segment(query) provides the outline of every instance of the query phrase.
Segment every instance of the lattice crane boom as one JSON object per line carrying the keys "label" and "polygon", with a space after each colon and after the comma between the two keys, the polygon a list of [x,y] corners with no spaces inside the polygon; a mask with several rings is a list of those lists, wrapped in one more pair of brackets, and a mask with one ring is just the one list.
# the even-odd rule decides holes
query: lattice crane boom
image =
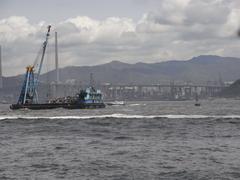
{"label": "lattice crane boom", "polygon": [[42,49],[42,54],[41,58],[37,72],[36,77],[34,75],[35,68],[37,65],[37,59],[32,66],[28,66],[26,69],[26,72],[24,81],[20,95],[18,100],[18,104],[30,104],[34,102],[34,100],[36,104],[38,100],[37,93],[37,87],[39,83],[39,77],[41,72],[42,66],[44,59],[45,54],[48,41],[50,34],[51,25],[49,25],[48,28],[45,41],[44,41]]}

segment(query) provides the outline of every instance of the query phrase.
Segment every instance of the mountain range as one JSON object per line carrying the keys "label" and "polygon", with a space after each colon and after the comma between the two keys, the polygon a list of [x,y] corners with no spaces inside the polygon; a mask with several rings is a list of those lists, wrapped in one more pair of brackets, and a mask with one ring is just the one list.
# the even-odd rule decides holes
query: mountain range
{"label": "mountain range", "polygon": [[[79,67],[75,66],[67,67],[60,69],[60,78],[63,82],[68,80],[75,79],[84,83],[88,83],[89,81],[90,73],[93,73],[96,82],[118,84],[149,84],[173,81],[177,81],[199,83],[211,81],[219,81],[220,77],[224,81],[234,81],[240,77],[240,59],[231,57],[225,57],[206,55],[195,57],[189,60],[183,61],[176,60],[156,63],[144,63],[140,62],[135,64],[131,64],[125,63],[118,61],[114,61],[105,64],[93,66],[83,66]],[[46,80],[49,79],[53,81],[55,77],[55,70],[41,76],[42,80]]]}
{"label": "mountain range", "polygon": [[[179,61],[181,60],[175,60],[163,62],[155,63],[144,63],[140,62],[135,64],[131,64],[125,63],[118,61],[113,61],[109,63],[93,66],[71,66],[65,67],[60,69],[60,80],[63,82],[75,80],[76,81],[85,84],[89,83],[90,79],[90,73],[92,73],[94,77],[96,83],[128,84],[154,84],[168,82],[172,81],[179,82],[205,83],[209,81],[219,81],[220,78],[223,81],[234,81],[240,78],[240,59],[231,57],[224,57],[208,55],[204,55],[196,57],[189,60]],[[56,76],[55,70],[41,75],[41,81],[54,81]],[[19,79],[23,78],[22,74],[21,76],[11,77],[5,78],[5,84],[9,86],[13,84],[19,83]]]}

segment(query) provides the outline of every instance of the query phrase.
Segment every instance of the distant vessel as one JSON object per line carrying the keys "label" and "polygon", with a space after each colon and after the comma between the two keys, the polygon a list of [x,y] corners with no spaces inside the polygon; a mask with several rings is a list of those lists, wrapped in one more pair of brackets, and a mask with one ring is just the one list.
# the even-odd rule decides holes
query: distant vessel
{"label": "distant vessel", "polygon": [[195,104],[193,105],[197,106],[201,106],[201,104],[200,104],[197,92],[196,91],[195,100]]}
{"label": "distant vessel", "polygon": [[106,104],[110,106],[119,105],[125,105],[125,102],[123,101],[115,101],[111,102],[107,102]]}
{"label": "distant vessel", "polygon": [[[42,53],[41,59],[40,62],[34,61],[34,65],[26,67],[26,73],[25,78],[19,98],[17,103],[10,106],[10,109],[16,110],[17,109],[22,109],[24,108],[37,110],[42,109],[47,109],[62,108],[73,109],[100,108],[104,108],[105,106],[104,102],[103,101],[103,97],[100,90],[96,90],[92,85],[84,90],[81,90],[79,93],[72,97],[71,96],[50,100],[46,103],[38,103],[38,98],[37,89],[39,82],[39,74],[40,76],[42,66],[47,45],[48,41],[48,38],[50,34],[50,30],[51,26],[49,24],[48,29],[46,36],[46,39],[43,44]],[[34,73],[37,66],[38,66],[37,73],[37,74]]]}

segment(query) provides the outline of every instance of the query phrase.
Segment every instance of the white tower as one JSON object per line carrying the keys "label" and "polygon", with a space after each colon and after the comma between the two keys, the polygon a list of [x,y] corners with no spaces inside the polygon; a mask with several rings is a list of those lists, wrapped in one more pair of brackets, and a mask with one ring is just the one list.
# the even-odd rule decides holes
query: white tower
{"label": "white tower", "polygon": [[0,89],[4,88],[3,87],[3,83],[2,72],[2,48],[0,44]]}
{"label": "white tower", "polygon": [[57,32],[55,32],[55,63],[56,77],[56,83],[58,84],[60,80],[59,79],[59,71],[58,56],[58,43],[57,36]]}

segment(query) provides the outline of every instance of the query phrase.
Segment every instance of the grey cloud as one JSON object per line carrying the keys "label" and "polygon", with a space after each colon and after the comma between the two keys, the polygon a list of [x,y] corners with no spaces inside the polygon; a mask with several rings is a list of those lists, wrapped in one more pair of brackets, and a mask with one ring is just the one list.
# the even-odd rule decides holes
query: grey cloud
{"label": "grey cloud", "polygon": [[[136,22],[129,18],[110,17],[103,20],[98,20],[85,16],[80,16],[69,18],[63,21],[53,24],[53,31],[57,30],[59,37],[59,56],[61,67],[76,65],[90,65],[104,63],[114,60],[119,60],[125,62],[132,63],[141,61],[146,62],[153,62],[174,59],[186,59],[203,54],[213,54],[227,56],[240,56],[237,40],[233,38],[233,34],[236,38],[236,32],[239,27],[239,19],[240,11],[238,6],[233,2],[207,0],[209,1],[191,0],[167,0],[157,1],[151,0],[153,3],[158,4],[157,8],[144,14],[140,20]],[[23,73],[25,66],[33,62],[42,43],[45,37],[47,22],[43,22],[36,24],[30,23],[26,17],[10,17],[5,19],[0,20],[0,41],[3,45],[4,53],[4,59],[3,66],[9,71],[4,71],[5,75],[10,75]],[[49,43],[49,63],[54,62],[53,57],[54,55],[53,50],[54,34],[52,31]]]}
{"label": "grey cloud", "polygon": [[190,24],[222,24],[225,22],[226,22],[228,16],[231,11],[230,7],[221,1],[213,1],[209,0],[211,1],[191,1],[187,7],[186,8],[185,14],[186,18],[184,22],[184,23],[192,25]]}

